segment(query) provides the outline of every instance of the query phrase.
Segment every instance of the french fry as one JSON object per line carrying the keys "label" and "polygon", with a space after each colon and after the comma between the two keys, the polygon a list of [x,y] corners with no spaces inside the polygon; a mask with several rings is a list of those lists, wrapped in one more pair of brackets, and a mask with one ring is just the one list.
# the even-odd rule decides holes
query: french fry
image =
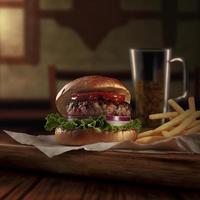
{"label": "french fry", "polygon": [[179,115],[170,121],[160,126],[153,131],[157,132],[161,132],[167,130],[168,130],[174,126],[178,125],[179,124],[193,112],[189,110],[188,110],[184,112]]}
{"label": "french fry", "polygon": [[141,144],[148,144],[161,140],[166,138],[163,136],[146,136],[148,137],[143,137],[136,140],[136,143]]}
{"label": "french fry", "polygon": [[168,112],[164,113],[160,113],[154,114],[149,115],[149,119],[153,120],[158,119],[162,119],[171,118],[172,117],[173,118],[177,116],[178,114],[178,112]]}
{"label": "french fry", "polygon": [[195,126],[200,125],[200,120],[196,120],[192,123],[191,124],[188,128],[189,129]]}
{"label": "french fry", "polygon": [[200,119],[198,120],[196,119],[200,118],[200,111],[196,111],[195,101],[194,97],[189,97],[188,101],[189,109],[185,110],[173,100],[172,99],[168,100],[169,105],[176,111],[174,112],[158,113],[149,115],[149,119],[153,120],[160,119],[169,119],[169,121],[164,124],[163,124],[155,129],[146,131],[141,133],[137,136],[136,143],[141,144],[150,144],[157,141],[170,137],[183,134],[189,134],[197,132],[200,132]]}
{"label": "french fry", "polygon": [[137,138],[140,138],[148,136],[153,135],[154,131],[155,130],[147,130],[149,131],[145,131],[143,132],[138,134]]}
{"label": "french fry", "polygon": [[179,113],[183,113],[184,111],[185,110],[172,99],[169,99],[168,102],[171,107],[177,112]]}
{"label": "french fry", "polygon": [[148,136],[157,135],[159,134],[157,133],[153,130],[149,130],[138,134],[137,138],[140,138]]}
{"label": "french fry", "polygon": [[167,135],[169,131],[163,131],[160,133],[164,136],[166,133]]}
{"label": "french fry", "polygon": [[170,117],[169,120],[171,120],[175,118],[176,117]]}
{"label": "french fry", "polygon": [[200,131],[200,124],[199,124],[195,126],[190,129],[186,130],[185,134],[189,134],[194,133]]}
{"label": "french fry", "polygon": [[171,137],[177,135],[178,135],[183,132],[184,132],[184,131],[192,122],[196,120],[196,118],[200,116],[200,111],[196,111],[198,112],[193,112],[193,113],[189,115],[189,117],[184,119],[182,123],[172,130],[170,131],[162,132],[163,136],[167,137]]}
{"label": "french fry", "polygon": [[189,97],[188,99],[189,109],[193,111],[196,111],[195,101],[194,97]]}

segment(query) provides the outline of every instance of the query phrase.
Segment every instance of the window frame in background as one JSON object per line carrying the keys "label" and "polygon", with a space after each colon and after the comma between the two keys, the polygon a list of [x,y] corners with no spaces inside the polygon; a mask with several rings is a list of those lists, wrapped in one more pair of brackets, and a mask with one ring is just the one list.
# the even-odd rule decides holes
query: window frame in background
{"label": "window frame in background", "polygon": [[36,65],[39,61],[39,5],[38,0],[0,0],[0,9],[7,8],[19,9],[20,8],[24,10],[24,42],[23,40],[24,48],[24,52],[22,56],[7,55],[5,56],[0,55],[0,63],[2,64],[6,63],[7,64],[29,64]]}

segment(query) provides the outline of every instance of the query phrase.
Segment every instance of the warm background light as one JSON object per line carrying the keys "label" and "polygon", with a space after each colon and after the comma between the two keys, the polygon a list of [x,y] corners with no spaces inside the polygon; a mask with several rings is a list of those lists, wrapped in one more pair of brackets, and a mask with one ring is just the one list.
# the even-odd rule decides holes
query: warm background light
{"label": "warm background light", "polygon": [[24,54],[24,13],[23,9],[19,8],[0,8],[0,56],[12,56],[16,57],[21,56]]}

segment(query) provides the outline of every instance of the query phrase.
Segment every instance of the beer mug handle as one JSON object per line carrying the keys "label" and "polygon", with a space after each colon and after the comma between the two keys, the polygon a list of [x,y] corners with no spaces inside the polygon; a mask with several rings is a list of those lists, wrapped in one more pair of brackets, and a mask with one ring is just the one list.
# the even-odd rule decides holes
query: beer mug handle
{"label": "beer mug handle", "polygon": [[188,79],[187,70],[185,62],[182,58],[176,57],[178,58],[174,58],[170,60],[170,63],[176,62],[180,62],[182,64],[183,74],[183,88],[182,95],[174,99],[177,101],[179,101],[187,97],[188,95]]}

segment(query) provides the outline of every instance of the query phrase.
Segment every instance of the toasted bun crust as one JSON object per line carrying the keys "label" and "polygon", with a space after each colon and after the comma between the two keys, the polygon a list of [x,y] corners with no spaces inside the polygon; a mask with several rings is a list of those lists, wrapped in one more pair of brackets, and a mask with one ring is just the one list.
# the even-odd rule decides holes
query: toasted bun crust
{"label": "toasted bun crust", "polygon": [[83,92],[102,91],[106,91],[115,92],[119,94],[125,95],[125,101],[130,104],[131,96],[129,91],[119,80],[107,77],[101,76],[85,76],[80,78],[79,78],[72,81],[65,85],[59,92],[56,97],[56,104],[57,108],[61,115],[66,116],[67,116],[66,109],[66,105],[68,104],[70,100],[71,94],[79,92]]}
{"label": "toasted bun crust", "polygon": [[102,132],[100,133],[96,131],[95,130],[95,129],[75,130],[66,131],[68,130],[62,130],[61,128],[57,128],[55,131],[55,136],[58,143],[65,145],[83,145],[101,142],[121,142],[127,140],[135,140],[136,138],[136,134],[135,130],[123,131],[121,131],[113,133],[107,132]]}

